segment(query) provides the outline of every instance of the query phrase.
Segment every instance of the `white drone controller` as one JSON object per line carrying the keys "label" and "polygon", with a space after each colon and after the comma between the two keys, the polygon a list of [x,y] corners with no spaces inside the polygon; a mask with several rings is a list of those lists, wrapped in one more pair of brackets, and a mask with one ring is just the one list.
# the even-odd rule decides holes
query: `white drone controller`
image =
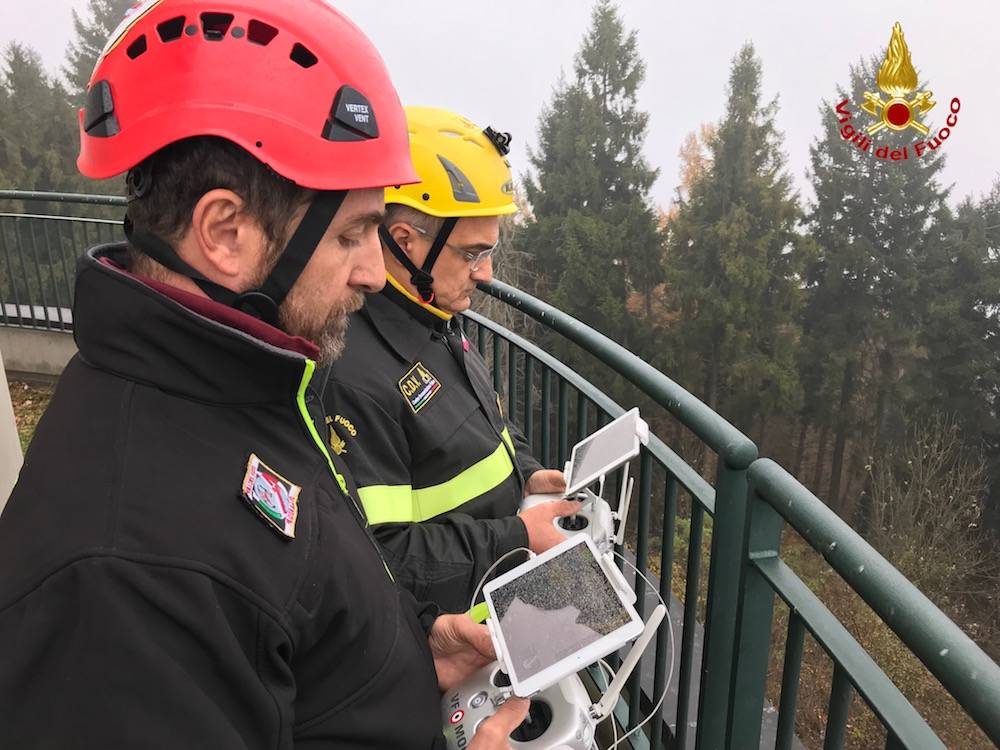
{"label": "white drone controller", "polygon": [[[576,515],[553,518],[553,523],[562,535],[569,538],[577,534],[588,534],[602,554],[610,554],[615,547],[623,543],[629,507],[634,481],[629,475],[629,462],[640,452],[640,446],[648,443],[648,424],[641,419],[637,408],[633,408],[575,445],[570,458],[564,468],[567,489],[565,494],[531,494],[523,499],[520,508],[522,512],[543,503],[567,499],[577,499],[582,501],[581,509]],[[603,497],[607,474],[623,467],[624,473],[616,511]],[[597,494],[589,488],[595,483],[599,484]]]}
{"label": "white drone controller", "polygon": [[[666,613],[665,607],[658,603],[619,670],[599,701],[593,702],[578,674],[572,674],[531,696],[528,716],[509,737],[513,750],[596,750],[596,727],[614,710],[623,687],[655,634]],[[493,715],[501,704],[512,695],[510,681],[499,662],[495,662],[480,670],[459,687],[445,694],[441,701],[444,734],[448,750],[465,750],[481,723]]]}
{"label": "white drone controller", "polygon": [[[588,546],[592,548],[608,581],[631,611],[641,631],[636,628],[611,651],[636,638],[624,662],[599,701],[593,701],[577,672],[597,662],[601,653],[581,650],[577,666],[552,681],[535,681],[518,695],[530,695],[529,717],[510,735],[511,746],[516,750],[595,750],[597,724],[611,714],[624,686],[666,614],[665,606],[658,604],[644,626],[632,607],[637,597],[613,562],[614,547],[623,543],[629,505],[634,482],[629,476],[628,463],[648,441],[648,427],[634,408],[576,445],[565,468],[567,493],[530,495],[522,501],[521,510],[563,498],[582,499],[582,508],[573,516],[556,518],[553,522],[567,541],[496,579],[483,590],[489,593],[522,570],[540,564],[563,548]],[[486,621],[500,658],[442,697],[442,719],[448,750],[465,750],[480,724],[495,713],[499,705],[515,693],[505,665],[515,661],[495,619]],[[617,511],[602,498],[606,475],[625,466]],[[597,494],[588,488],[597,483]]]}

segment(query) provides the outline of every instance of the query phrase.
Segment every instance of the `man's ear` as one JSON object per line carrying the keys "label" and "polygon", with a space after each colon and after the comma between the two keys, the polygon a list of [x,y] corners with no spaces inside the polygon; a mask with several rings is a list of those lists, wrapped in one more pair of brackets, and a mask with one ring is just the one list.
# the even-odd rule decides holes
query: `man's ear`
{"label": "man's ear", "polygon": [[415,231],[411,225],[405,222],[398,222],[389,226],[388,230],[390,234],[406,255],[418,266],[420,265],[426,256],[426,252],[422,252],[418,248],[419,233]]}
{"label": "man's ear", "polygon": [[205,193],[198,201],[193,211],[189,246],[197,255],[192,264],[210,279],[230,288],[239,288],[244,280],[254,275],[260,262],[264,247],[264,234],[259,224],[244,211],[244,200],[232,190],[218,188]]}

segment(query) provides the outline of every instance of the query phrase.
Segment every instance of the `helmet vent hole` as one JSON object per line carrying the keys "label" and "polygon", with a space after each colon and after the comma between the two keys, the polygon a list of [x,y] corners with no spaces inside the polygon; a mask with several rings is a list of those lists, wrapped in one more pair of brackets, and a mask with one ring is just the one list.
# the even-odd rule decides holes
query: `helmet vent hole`
{"label": "helmet vent hole", "polygon": [[162,42],[166,43],[180,38],[184,30],[185,20],[185,16],[179,16],[157,24],[157,32]]}
{"label": "helmet vent hole", "polygon": [[290,59],[299,65],[304,68],[308,68],[314,65],[318,62],[318,58],[310,51],[300,43],[296,43],[293,47],[290,55]]}
{"label": "helmet vent hole", "polygon": [[201,17],[202,31],[205,39],[211,41],[221,41],[225,36],[234,18],[233,14],[217,13],[202,13]]}
{"label": "helmet vent hole", "polygon": [[266,46],[275,38],[278,33],[278,29],[266,23],[256,20],[250,20],[247,27],[247,37],[249,41],[262,46]]}
{"label": "helmet vent hole", "polygon": [[134,60],[147,51],[147,43],[145,34],[140,36],[128,46],[126,53],[129,58]]}

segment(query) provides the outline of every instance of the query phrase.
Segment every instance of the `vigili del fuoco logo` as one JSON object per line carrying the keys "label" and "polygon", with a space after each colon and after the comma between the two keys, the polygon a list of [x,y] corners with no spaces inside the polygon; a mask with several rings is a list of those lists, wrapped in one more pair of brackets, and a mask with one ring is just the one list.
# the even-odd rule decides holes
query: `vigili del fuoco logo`
{"label": "vigili del fuoco logo", "polygon": [[[900,22],[895,22],[886,55],[879,69],[875,82],[879,90],[889,98],[885,99],[878,93],[864,91],[864,101],[859,104],[860,111],[851,109],[850,100],[845,98],[836,105],[835,110],[841,127],[840,134],[843,139],[865,153],[886,161],[903,161],[934,153],[946,141],[957,124],[961,103],[957,97],[950,99],[945,125],[931,135],[931,128],[922,120],[936,105],[931,91],[917,91],[918,80]],[[914,130],[917,136],[911,144],[891,149],[888,144],[878,144],[878,134],[887,130],[900,132]]]}

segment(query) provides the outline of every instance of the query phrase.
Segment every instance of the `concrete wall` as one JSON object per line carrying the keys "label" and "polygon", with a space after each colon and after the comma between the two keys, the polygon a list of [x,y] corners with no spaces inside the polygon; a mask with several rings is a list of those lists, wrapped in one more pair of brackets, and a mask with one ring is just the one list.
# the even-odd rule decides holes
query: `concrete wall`
{"label": "concrete wall", "polygon": [[57,378],[76,351],[75,343],[71,334],[64,332],[0,326],[0,349],[9,377],[24,375],[52,379]]}
{"label": "concrete wall", "polygon": [[0,512],[1,514],[12,489],[17,480],[23,459],[4,367],[3,354],[0,349]]}

